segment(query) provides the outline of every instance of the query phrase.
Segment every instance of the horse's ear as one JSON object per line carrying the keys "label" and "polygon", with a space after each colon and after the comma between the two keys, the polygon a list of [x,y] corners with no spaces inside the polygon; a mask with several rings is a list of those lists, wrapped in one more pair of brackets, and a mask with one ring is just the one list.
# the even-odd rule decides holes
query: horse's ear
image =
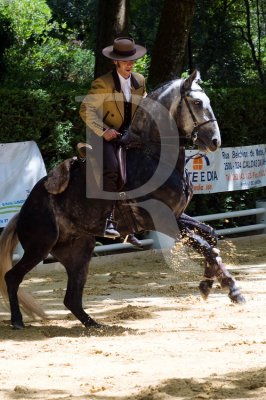
{"label": "horse's ear", "polygon": [[200,82],[201,80],[201,76],[199,71],[197,70],[193,71],[196,73],[195,80],[194,78],[195,82]]}
{"label": "horse's ear", "polygon": [[185,91],[189,91],[191,88],[193,82],[196,81],[196,82],[200,80],[200,74],[198,70],[194,70],[191,75],[187,78],[185,80],[183,86],[183,90]]}

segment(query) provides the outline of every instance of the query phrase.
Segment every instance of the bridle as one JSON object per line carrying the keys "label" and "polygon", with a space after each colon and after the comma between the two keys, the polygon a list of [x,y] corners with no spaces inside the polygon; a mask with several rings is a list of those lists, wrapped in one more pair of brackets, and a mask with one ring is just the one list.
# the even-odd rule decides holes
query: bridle
{"label": "bridle", "polygon": [[[184,101],[189,111],[191,117],[193,121],[194,127],[189,137],[178,125],[179,133],[178,137],[183,141],[192,140],[194,146],[198,136],[198,130],[203,126],[209,123],[218,121],[214,118],[210,118],[209,120],[203,122],[199,122],[196,117],[191,108],[187,98],[190,92],[205,92],[201,89],[191,89],[186,92],[182,84],[180,88],[181,97],[177,107],[180,113]],[[171,146],[176,146],[176,137],[163,135],[162,141],[155,142],[146,142],[142,141],[136,142],[132,141],[130,145],[126,145],[127,148],[142,148],[144,153],[148,156],[159,160],[160,156],[157,151],[157,148],[161,146],[162,142],[164,145]],[[121,136],[123,138],[119,139],[124,146],[125,144],[123,137]],[[197,153],[198,156],[201,153]],[[184,132],[184,135],[181,133]]]}
{"label": "bridle", "polygon": [[[183,101],[184,101],[187,107],[191,117],[193,121],[194,127],[190,135],[191,140],[192,138],[193,143],[197,140],[198,132],[199,128],[209,123],[217,121],[214,117],[206,121],[199,123],[195,115],[192,110],[187,98],[188,97],[190,92],[203,92],[204,94],[204,90],[200,89],[191,89],[187,92],[184,90],[183,85],[180,90],[181,94],[181,98],[178,105],[178,109],[181,110]],[[180,136],[180,138],[185,139],[187,139],[187,136]]]}

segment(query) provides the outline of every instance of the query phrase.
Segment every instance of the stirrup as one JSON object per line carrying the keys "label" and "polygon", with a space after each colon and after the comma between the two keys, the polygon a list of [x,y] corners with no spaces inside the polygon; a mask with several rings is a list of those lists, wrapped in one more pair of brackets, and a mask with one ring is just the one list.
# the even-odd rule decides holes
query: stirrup
{"label": "stirrup", "polygon": [[117,230],[117,225],[118,225],[116,221],[111,218],[107,218],[106,220],[105,227],[103,235],[104,237],[114,239],[120,237],[120,233]]}

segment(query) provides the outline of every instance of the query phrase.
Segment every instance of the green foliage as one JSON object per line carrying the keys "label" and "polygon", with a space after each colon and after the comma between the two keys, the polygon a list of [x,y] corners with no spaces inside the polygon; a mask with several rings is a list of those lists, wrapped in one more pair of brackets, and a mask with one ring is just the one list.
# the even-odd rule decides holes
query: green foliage
{"label": "green foliage", "polygon": [[[265,69],[265,48],[266,44],[265,25],[265,8],[263,5],[263,0],[248,0],[250,14],[247,10],[245,1],[241,0],[228,1],[228,0],[202,0],[196,3],[196,10],[193,22],[191,37],[191,47],[193,54],[193,58],[192,62],[201,72],[204,79],[211,79],[218,87],[233,86],[236,84],[259,82],[260,79],[254,57],[261,58],[261,67]],[[253,52],[251,48],[251,41],[254,47]],[[250,17],[250,23],[248,23],[248,17]]]}
{"label": "green foliage", "polygon": [[94,0],[47,0],[47,4],[48,4],[52,12],[53,19],[60,23],[66,23],[69,28],[77,33],[77,39],[83,43],[84,48],[89,48],[95,50],[96,33],[97,17],[97,10],[98,2]]}
{"label": "green foliage", "polygon": [[249,87],[227,88],[219,89],[215,88],[211,89],[207,89],[208,94],[211,99],[212,106],[220,127],[222,137],[223,147],[228,146],[235,146],[265,143],[265,110],[266,96],[264,86],[258,86],[256,87]]}
{"label": "green foliage", "polygon": [[0,0],[0,13],[11,21],[11,28],[15,33],[16,40],[19,45],[24,45],[25,41],[33,36],[37,36],[42,34],[50,27],[46,25],[51,17],[51,13],[49,8],[47,5],[45,0],[14,0],[10,1],[4,0]]}
{"label": "green foliage", "polygon": [[51,21],[52,13],[45,0],[11,0],[13,1],[0,0],[0,17],[5,18],[9,21],[10,30],[14,33],[15,39],[13,45],[5,50],[4,59],[4,63],[6,68],[5,75],[2,79],[5,85],[16,87],[29,87],[34,88],[43,87],[47,87],[59,82],[67,82],[80,85],[85,84],[92,79],[94,70],[94,53],[90,50],[83,50],[80,45],[80,42],[75,39],[76,33],[67,27],[66,22]]}
{"label": "green foliage", "polygon": [[48,110],[47,105],[49,102],[49,96],[44,90],[35,90],[37,91],[27,90],[21,91],[2,88],[4,89],[0,89],[1,97],[1,101],[0,105],[1,111],[1,142],[11,142],[27,140],[39,140],[41,136],[41,132],[45,127],[47,122],[46,121]]}
{"label": "green foliage", "polygon": [[151,55],[153,47],[160,19],[161,11],[164,2],[161,0],[135,0],[130,2],[129,19],[129,32],[134,38],[136,42],[147,47]]}
{"label": "green foliage", "polygon": [[90,50],[83,50],[78,46],[72,43],[64,43],[58,39],[54,38],[48,38],[44,43],[35,45],[34,47],[29,46],[25,46],[22,51],[16,47],[12,47],[6,51],[7,69],[8,73],[4,82],[6,85],[18,87],[30,87],[34,88],[43,87],[47,87],[55,84],[68,82],[72,84],[76,84],[80,85],[89,83],[93,77],[94,65],[94,53]]}
{"label": "green foliage", "polygon": [[141,73],[147,80],[148,74],[150,63],[150,56],[146,54],[145,56],[140,59],[136,60],[134,67],[134,71]]}
{"label": "green foliage", "polygon": [[4,54],[6,49],[10,47],[13,43],[14,41],[14,35],[11,29],[11,25],[9,19],[7,18],[0,12],[0,80],[3,80],[3,77],[6,71],[6,67],[4,59]]}
{"label": "green foliage", "polygon": [[48,90],[6,89],[0,89],[0,95],[2,100],[0,105],[1,121],[1,142],[11,142],[32,140],[36,141],[39,146],[48,170],[53,165],[64,159],[72,156],[75,152],[74,148],[77,143],[85,140],[85,126],[79,115],[79,108],[80,104],[75,97],[85,94],[87,90],[80,88],[76,90],[63,89],[60,87]]}

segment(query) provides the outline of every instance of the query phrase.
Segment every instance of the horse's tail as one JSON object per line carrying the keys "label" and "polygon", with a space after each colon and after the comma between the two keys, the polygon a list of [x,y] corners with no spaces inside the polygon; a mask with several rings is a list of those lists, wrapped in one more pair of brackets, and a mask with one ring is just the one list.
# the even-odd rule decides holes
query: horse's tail
{"label": "horse's tail", "polygon": [[18,238],[16,233],[16,229],[18,214],[16,214],[10,221],[3,231],[0,237],[0,291],[3,296],[4,300],[7,300],[7,290],[4,278],[6,272],[12,268],[12,255],[15,248],[18,242]]}
{"label": "horse's tail", "polygon": [[[19,214],[16,214],[9,222],[7,226],[4,229],[0,237],[0,291],[6,304],[8,303],[8,296],[6,284],[4,279],[6,272],[12,268],[12,256],[15,248],[19,241],[16,230],[17,222]],[[45,314],[41,307],[37,304],[32,296],[26,293],[25,293],[23,289],[19,288],[18,293],[18,300],[22,307],[24,312],[28,315],[32,317],[36,315],[42,318],[46,318]]]}

